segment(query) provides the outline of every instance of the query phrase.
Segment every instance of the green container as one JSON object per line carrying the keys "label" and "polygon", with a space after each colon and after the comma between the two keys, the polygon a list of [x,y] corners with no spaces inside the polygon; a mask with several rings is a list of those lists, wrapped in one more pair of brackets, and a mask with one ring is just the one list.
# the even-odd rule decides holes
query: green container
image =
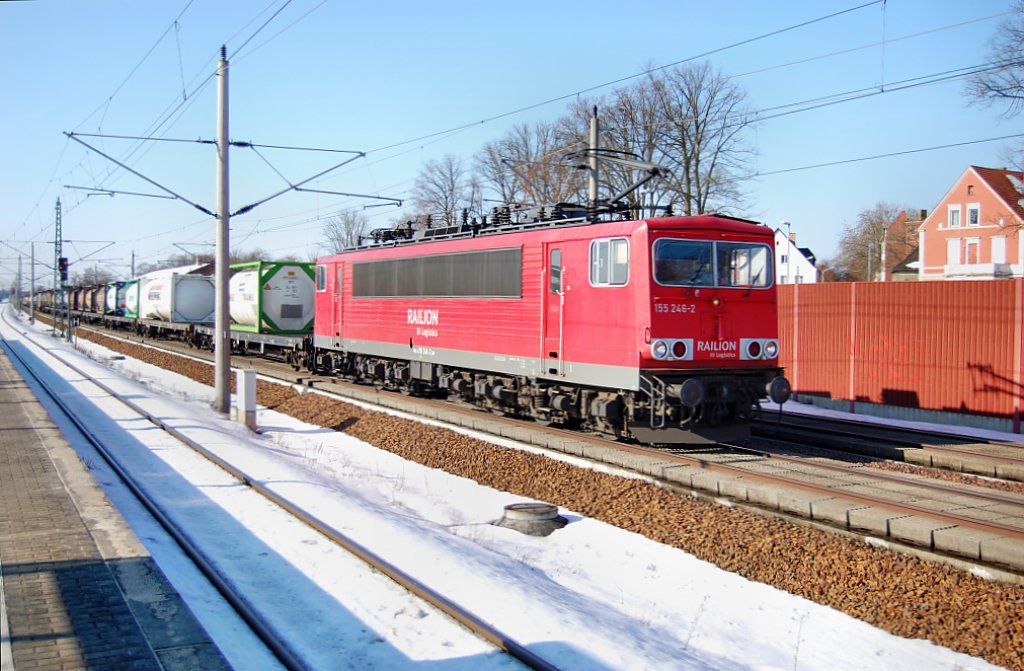
{"label": "green container", "polygon": [[229,288],[229,306],[232,330],[256,333],[277,334],[312,334],[314,311],[315,285],[313,263],[285,261],[255,261],[231,265],[232,275]]}
{"label": "green container", "polygon": [[140,287],[141,283],[139,279],[132,279],[124,282],[124,316],[135,319],[139,318],[140,296]]}

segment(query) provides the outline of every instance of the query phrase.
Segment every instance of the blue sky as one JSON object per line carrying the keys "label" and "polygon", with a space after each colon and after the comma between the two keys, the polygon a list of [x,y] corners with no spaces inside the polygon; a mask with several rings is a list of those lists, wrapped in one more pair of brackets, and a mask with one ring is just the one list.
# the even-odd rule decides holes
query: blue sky
{"label": "blue sky", "polygon": [[[569,100],[534,106],[554,98],[608,94],[614,87],[600,85],[777,31],[784,31],[707,57],[746,91],[752,108],[763,110],[858,90],[877,95],[761,121],[750,138],[758,151],[744,215],[776,227],[784,219],[819,259],[833,256],[841,229],[880,200],[930,211],[967,165],[1002,166],[999,141],[786,172],[791,169],[1022,133],[1021,119],[1004,119],[1001,109],[969,106],[961,79],[904,89],[902,82],[986,63],[986,43],[1011,7],[1011,0],[922,0],[785,2],[725,1],[710,3],[653,0],[643,3],[561,0],[402,2],[183,0],[154,2],[42,0],[0,3],[0,143],[0,242],[0,285],[9,286],[21,254],[35,241],[37,257],[51,262],[55,202],[62,199],[65,251],[76,271],[93,262],[126,277],[133,251],[138,263],[212,249],[215,221],[181,201],[123,195],[100,196],[68,185],[158,194],[154,188],[62,134],[66,132],[211,140],[216,136],[216,87],[212,77],[221,44],[228,45],[232,141],[365,151],[369,154],[307,187],[407,199],[423,162],[450,153],[468,159],[487,141],[501,137],[515,124],[557,119]],[[232,248],[311,258],[321,247],[322,219],[370,201],[308,193],[289,193],[232,220]],[[215,209],[215,153],[210,145],[81,138],[193,202]],[[234,148],[231,155],[231,210],[273,194],[292,183],[314,175],[345,157],[335,154]],[[366,210],[376,226],[403,213],[392,206]],[[835,17],[790,30],[782,30],[838,12]],[[434,135],[467,124],[459,133]]]}

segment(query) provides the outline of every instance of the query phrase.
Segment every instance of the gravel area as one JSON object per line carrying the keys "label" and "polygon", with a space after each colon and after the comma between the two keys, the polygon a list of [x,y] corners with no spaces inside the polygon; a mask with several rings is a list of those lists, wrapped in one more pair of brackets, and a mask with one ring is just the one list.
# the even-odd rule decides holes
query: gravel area
{"label": "gravel area", "polygon": [[[1014,670],[1024,671],[1024,587],[982,579],[942,564],[932,563],[801,526],[677,494],[651,484],[595,472],[536,455],[500,447],[453,432],[367,410],[317,394],[300,395],[286,386],[258,381],[259,404],[310,423],[339,430],[418,463],[445,470],[532,500],[549,502],[675,547],[728,570],[832,607],[897,635],[928,640]],[[212,385],[212,366],[81,331],[79,335],[132,357],[159,365]]]}

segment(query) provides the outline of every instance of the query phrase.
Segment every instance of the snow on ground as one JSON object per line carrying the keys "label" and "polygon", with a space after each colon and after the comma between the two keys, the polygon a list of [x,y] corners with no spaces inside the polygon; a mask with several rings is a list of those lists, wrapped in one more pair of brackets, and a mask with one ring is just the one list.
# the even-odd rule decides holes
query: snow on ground
{"label": "snow on ground", "polygon": [[[133,359],[111,359],[112,352],[81,340],[78,347],[92,359],[45,335],[47,346],[146,407],[324,521],[487,620],[562,669],[725,670],[945,669],[962,671],[999,668],[924,641],[898,638],[839,612],[721,570],[676,549],[562,509],[569,525],[545,538],[530,537],[490,524],[516,496],[407,461],[342,434],[305,424],[272,411],[260,410],[261,435],[254,435],[211,411],[212,389]],[[514,668],[518,665],[443,625],[443,618],[372,584],[366,573],[320,537],[273,513],[205,460],[187,456],[157,430],[100,395],[69,371],[36,354],[81,416],[110,416],[103,429],[133,466],[145,469],[165,503],[202,529],[195,533],[215,543],[219,564],[244,566],[251,585],[274,585],[275,625],[310,641],[303,649],[313,668],[438,669]],[[139,512],[124,506],[126,517],[237,668],[266,668],[262,653],[180,560],[173,558]],[[113,480],[92,457],[85,457],[102,482]],[[2,321],[3,337],[21,339]],[[125,497],[112,488],[111,497],[120,508]]]}

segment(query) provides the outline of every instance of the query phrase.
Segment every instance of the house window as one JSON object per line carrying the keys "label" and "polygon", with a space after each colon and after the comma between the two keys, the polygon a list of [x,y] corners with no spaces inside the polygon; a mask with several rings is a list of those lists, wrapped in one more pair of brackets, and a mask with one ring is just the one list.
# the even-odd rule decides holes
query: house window
{"label": "house window", "polygon": [[950,205],[948,208],[948,226],[951,228],[958,228],[961,224],[961,209],[960,205]]}
{"label": "house window", "polygon": [[595,240],[591,243],[590,252],[590,283],[595,286],[621,286],[627,284],[629,275],[629,251],[628,240],[624,238]]}
{"label": "house window", "polygon": [[969,195],[973,195],[974,190],[974,186],[972,185],[968,185],[967,188],[967,194]]}
{"label": "house window", "polygon": [[961,251],[960,238],[951,238],[947,240],[947,265],[958,265],[961,261],[960,251]]}
{"label": "house window", "polygon": [[996,236],[990,239],[992,247],[991,249],[992,263],[997,264],[1002,264],[1006,263],[1006,236]]}
{"label": "house window", "polygon": [[967,226],[972,227],[976,227],[980,225],[980,204],[969,204],[967,207]]}

